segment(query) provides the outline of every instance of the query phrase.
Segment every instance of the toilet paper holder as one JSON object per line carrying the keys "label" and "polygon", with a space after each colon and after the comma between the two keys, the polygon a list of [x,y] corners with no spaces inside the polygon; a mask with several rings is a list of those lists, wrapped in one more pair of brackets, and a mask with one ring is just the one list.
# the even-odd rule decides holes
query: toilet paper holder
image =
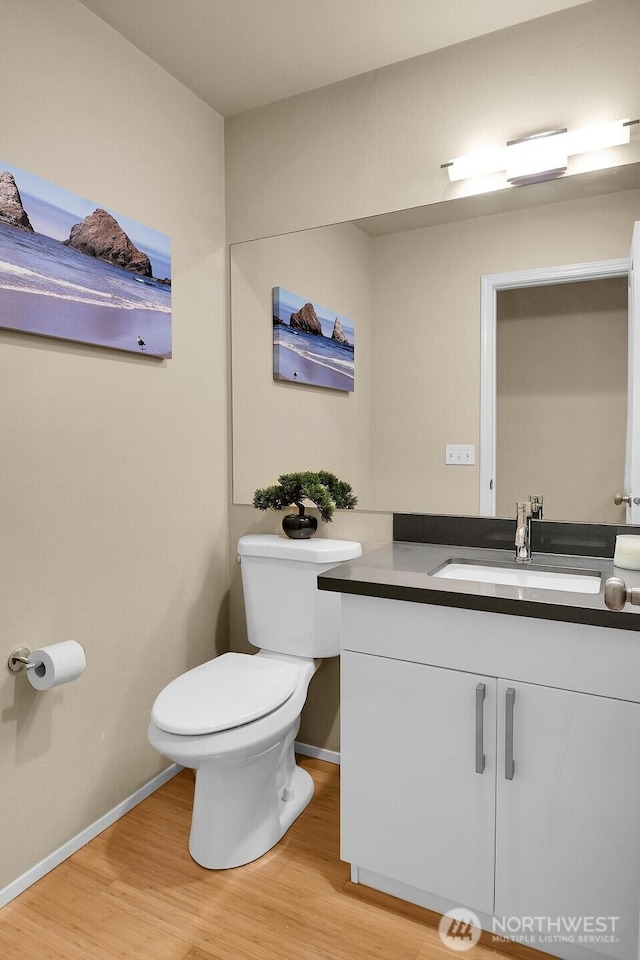
{"label": "toilet paper holder", "polygon": [[9,670],[13,673],[19,673],[38,666],[39,662],[30,660],[31,650],[27,647],[17,647],[9,654],[8,663]]}

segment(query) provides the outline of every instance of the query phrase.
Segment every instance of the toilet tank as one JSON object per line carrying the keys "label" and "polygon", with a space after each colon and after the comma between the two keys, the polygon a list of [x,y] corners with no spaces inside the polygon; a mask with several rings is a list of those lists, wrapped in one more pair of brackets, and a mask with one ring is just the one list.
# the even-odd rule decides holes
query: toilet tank
{"label": "toilet tank", "polygon": [[311,658],[336,657],[340,651],[340,594],[321,591],[317,588],[317,576],[341,562],[359,557],[362,553],[361,544],[353,541],[322,539],[295,540],[273,535],[247,535],[238,541],[238,553],[240,558],[249,643],[259,648],[288,655]]}

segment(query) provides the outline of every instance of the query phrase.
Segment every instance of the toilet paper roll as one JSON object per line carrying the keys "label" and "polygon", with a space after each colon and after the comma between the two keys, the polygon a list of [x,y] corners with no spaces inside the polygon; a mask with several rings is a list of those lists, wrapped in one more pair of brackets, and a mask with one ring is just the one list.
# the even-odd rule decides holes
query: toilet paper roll
{"label": "toilet paper roll", "polygon": [[38,690],[45,690],[69,682],[78,678],[85,668],[86,664],[85,652],[82,646],[74,640],[69,640],[34,650],[29,656],[29,660],[37,665],[27,670],[27,676],[31,686]]}
{"label": "toilet paper roll", "polygon": [[640,536],[634,535],[617,535],[614,556],[614,566],[631,570],[640,570]]}

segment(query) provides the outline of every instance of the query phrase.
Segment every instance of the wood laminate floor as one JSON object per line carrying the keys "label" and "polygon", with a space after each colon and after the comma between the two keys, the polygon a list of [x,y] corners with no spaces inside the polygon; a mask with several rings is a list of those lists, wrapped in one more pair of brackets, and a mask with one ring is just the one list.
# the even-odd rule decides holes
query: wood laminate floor
{"label": "wood laminate floor", "polygon": [[[303,757],[299,761],[314,778],[317,790],[309,807],[275,848],[253,864],[228,871],[206,871],[191,860],[187,849],[193,788],[191,771],[181,773],[0,911],[0,957],[4,960],[326,960],[452,960],[456,955],[439,940],[436,914],[350,882],[350,867],[339,860],[339,766]],[[547,956],[517,945],[496,950],[485,934],[479,944],[459,956],[474,960],[495,960],[506,955],[523,960],[539,960]]]}

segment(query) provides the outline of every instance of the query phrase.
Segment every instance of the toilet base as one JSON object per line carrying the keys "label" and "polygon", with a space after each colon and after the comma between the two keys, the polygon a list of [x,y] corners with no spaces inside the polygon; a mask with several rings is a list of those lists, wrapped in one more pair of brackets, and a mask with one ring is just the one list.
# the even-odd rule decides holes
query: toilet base
{"label": "toilet base", "polygon": [[300,720],[284,739],[260,755],[239,761],[215,760],[204,762],[197,770],[189,850],[192,857],[200,865],[209,869],[227,869],[243,865],[259,858],[277,843],[310,802],[314,791],[314,784],[310,775],[295,763],[294,742]]}

